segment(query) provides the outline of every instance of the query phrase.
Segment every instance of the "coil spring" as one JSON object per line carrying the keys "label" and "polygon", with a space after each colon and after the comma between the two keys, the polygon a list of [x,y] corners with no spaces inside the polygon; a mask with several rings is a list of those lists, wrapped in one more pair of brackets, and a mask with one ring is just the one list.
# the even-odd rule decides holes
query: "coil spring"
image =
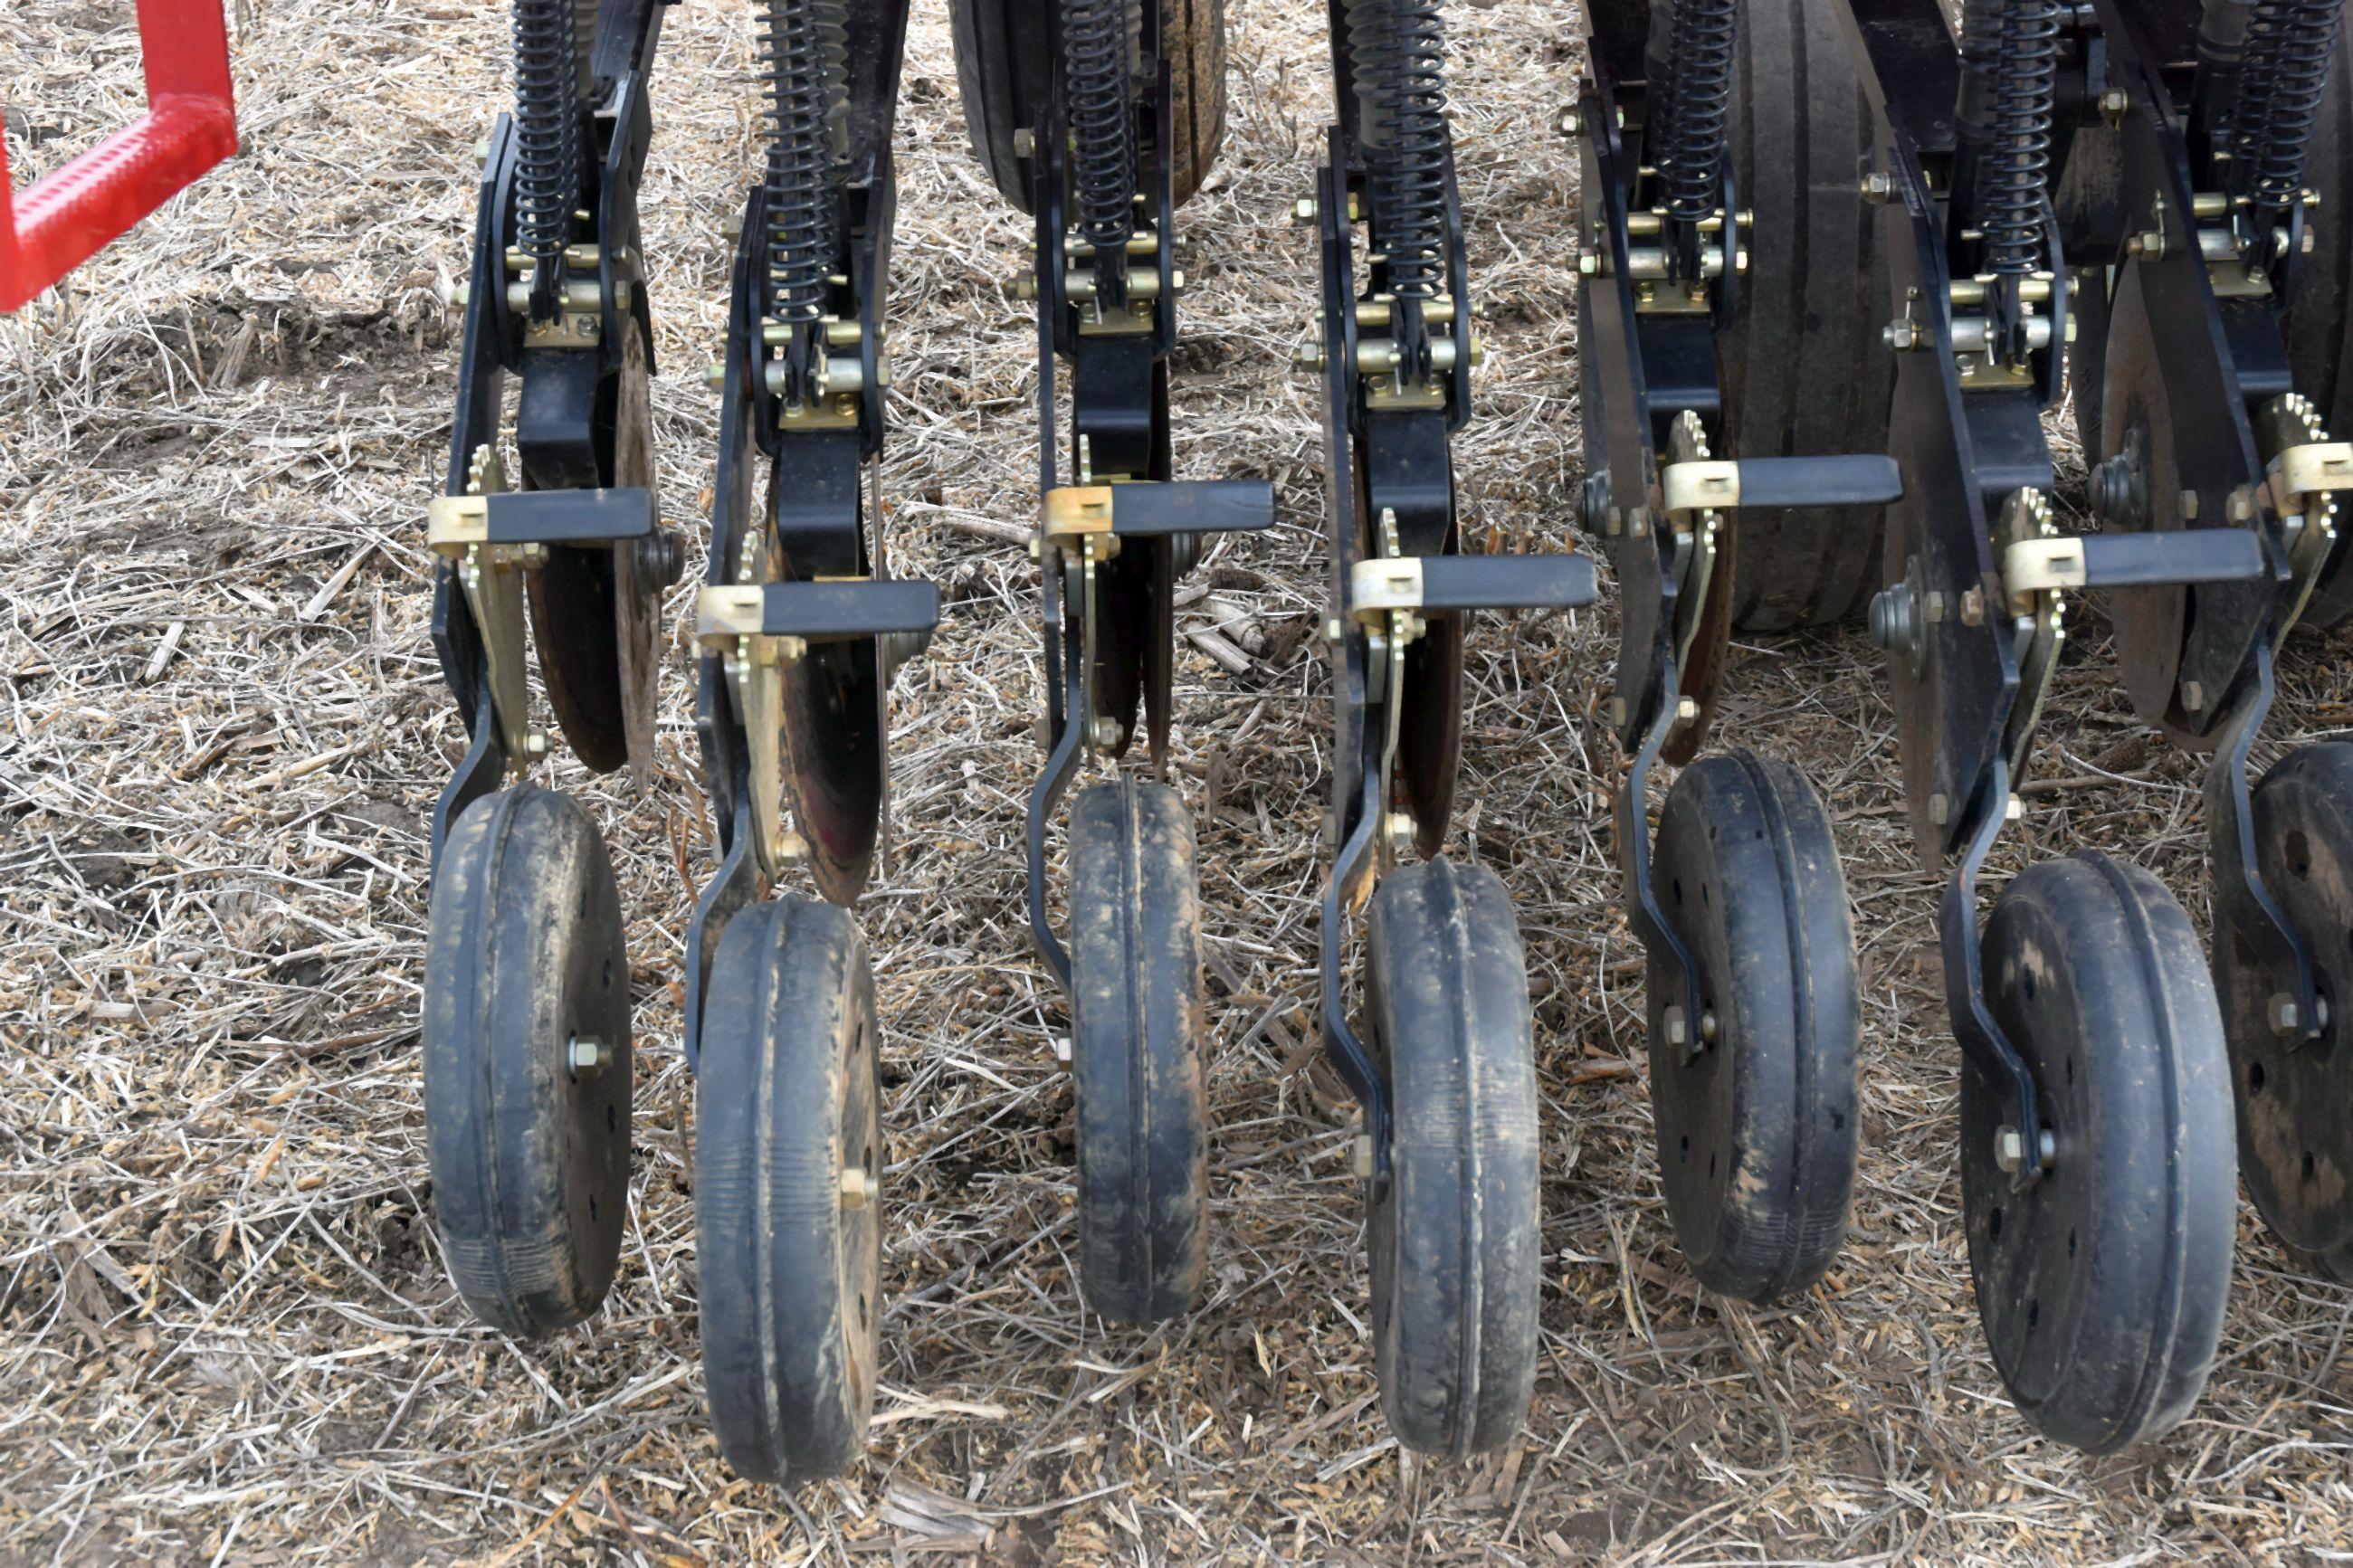
{"label": "coil spring", "polygon": [[1720,204],[1721,165],[1731,91],[1738,9],[1736,0],[1675,0],[1672,28],[1671,69],[1665,110],[1665,142],[1657,160],[1671,218],[1693,225],[1711,216]]}
{"label": "coil spring", "polygon": [[2341,0],[2258,0],[2249,21],[2247,61],[2233,117],[2234,149],[2246,189],[2258,211],[2276,215],[2300,199],[2313,130],[2316,123],[2336,41]]}
{"label": "coil spring", "polygon": [[1347,0],[1352,69],[1359,100],[1359,140],[1366,160],[1375,247],[1387,258],[1388,289],[1400,299],[1429,299],[1443,292],[1446,258],[1445,176],[1449,142],[1444,77],[1444,29],[1440,0]]}
{"label": "coil spring", "polygon": [[580,119],[577,96],[583,59],[575,0],[514,0],[513,34],[517,82],[516,245],[536,261],[540,279],[550,279],[568,238],[581,184]]}
{"label": "coil spring", "polygon": [[1137,156],[1134,104],[1127,63],[1141,26],[1139,0],[1060,0],[1060,11],[1066,97],[1073,149],[1072,178],[1080,232],[1098,254],[1123,249],[1134,232]]}
{"label": "coil spring", "polygon": [[1975,220],[1984,237],[1983,270],[1993,275],[2023,275],[2037,269],[2042,257],[2043,222],[2060,31],[2056,0],[1970,0],[1964,22],[1964,67],[1987,86],[1992,120],[1978,155]]}
{"label": "coil spring", "polygon": [[812,322],[822,316],[834,251],[833,212],[834,164],[842,153],[839,139],[847,96],[847,23],[845,0],[769,0],[759,45],[769,82],[770,143],[764,184],[767,218],[765,314],[778,322]]}

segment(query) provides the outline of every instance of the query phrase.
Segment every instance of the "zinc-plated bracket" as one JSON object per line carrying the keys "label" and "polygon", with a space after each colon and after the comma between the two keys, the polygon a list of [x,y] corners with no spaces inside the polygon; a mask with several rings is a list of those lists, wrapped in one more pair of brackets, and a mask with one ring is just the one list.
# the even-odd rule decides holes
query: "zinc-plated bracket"
{"label": "zinc-plated bracket", "polygon": [[2308,515],[2311,498],[2353,490],[2353,442],[2333,441],[2300,444],[2284,448],[2268,464],[2264,500],[2280,515]]}
{"label": "zinc-plated bracket", "polygon": [[1660,472],[1665,510],[1671,513],[1738,508],[1741,498],[1740,465],[1737,461],[1695,459],[1667,464]]}
{"label": "zinc-plated bracket", "polygon": [[509,767],[520,769],[546,751],[546,738],[530,726],[525,646],[525,568],[545,562],[544,545],[492,545],[488,538],[489,493],[505,489],[504,476],[494,448],[486,446],[478,450],[471,467],[471,494],[434,497],[428,504],[427,543],[433,552],[450,559],[482,642],[488,666],[489,693]]}
{"label": "zinc-plated bracket", "polygon": [[2025,537],[2010,543],[2003,555],[2002,579],[2016,615],[2031,614],[2032,595],[2050,590],[2081,589],[2088,585],[2088,568],[2083,538],[2074,536]]}

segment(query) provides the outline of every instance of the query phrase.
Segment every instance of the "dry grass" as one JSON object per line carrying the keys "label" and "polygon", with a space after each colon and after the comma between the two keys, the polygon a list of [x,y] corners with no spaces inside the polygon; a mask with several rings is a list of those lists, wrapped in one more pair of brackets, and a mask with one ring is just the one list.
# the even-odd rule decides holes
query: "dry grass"
{"label": "dry grass", "polygon": [[[1462,1471],[1398,1453],[1373,1409],[1358,1193],[1345,1173],[1348,1120],[1309,1051],[1325,719],[1320,663],[1299,639],[1322,600],[1317,426],[1285,353],[1309,320],[1314,257],[1282,212],[1306,185],[1328,110],[1322,7],[1234,0],[1232,129],[1218,185],[1187,211],[1188,334],[1179,364],[1179,470],[1280,480],[1282,527],[1217,552],[1213,584],[1268,639],[1245,677],[1183,661],[1179,762],[1201,827],[1215,1018],[1212,1291],[1200,1312],[1153,1333],[1104,1330],[1077,1310],[1070,1268],[1069,1089],[1047,1048],[1061,1004],[1029,952],[1021,912],[1020,794],[1036,766],[1031,574],[1018,550],[957,527],[1026,516],[1029,329],[1007,287],[1024,237],[965,151],[943,14],[921,8],[902,111],[892,549],[948,592],[947,626],[898,691],[897,863],[859,910],[881,966],[891,1148],[884,1385],[871,1457],[844,1479],[779,1495],[730,1478],[702,1421],[679,996],[687,880],[709,866],[681,648],[669,668],[659,786],[647,795],[554,764],[605,823],[623,879],[640,1033],[639,1154],[624,1278],[594,1326],[524,1347],[475,1327],[447,1288],[430,1224],[415,1052],[428,807],[461,742],[427,647],[422,505],[440,465],[455,346],[433,291],[465,253],[472,145],[503,92],[502,7],[487,0],[239,0],[245,153],[0,336],[0,1562],[843,1561],[857,1553],[976,1552],[1025,1562],[2340,1560],[2353,1551],[2353,1296],[2300,1277],[2249,1219],[2221,1363],[2195,1418],[2159,1447],[2094,1462],[2033,1439],[2001,1398],[1974,1323],[1954,1179],[1955,1049],[1943,1028],[1930,879],[1911,861],[1876,656],[1852,633],[1754,647],[1736,677],[1732,731],[1805,764],[1833,802],[1848,858],[1867,991],[1863,1161],[1848,1255],[1811,1299],[1763,1313],[1700,1297],[1677,1259],[1657,1194],[1642,1079],[1639,967],[1604,842],[1610,742],[1589,719],[1609,679],[1613,614],[1477,629],[1461,847],[1497,865],[1518,898],[1536,982],[1547,1142],[1544,1372],[1522,1440]],[[1560,546],[1575,458],[1572,159],[1551,128],[1577,68],[1569,5],[1457,6],[1460,162],[1492,354],[1461,467],[1502,539]],[[663,369],[654,397],[669,516],[695,517],[715,435],[697,370],[717,344],[724,285],[719,224],[750,167],[750,5],[699,3],[670,11],[646,206]],[[2093,625],[2066,668],[2037,773],[2092,782],[2040,795],[2002,863],[2092,844],[2153,866],[2203,919],[2196,766],[2141,739]],[[0,61],[20,180],[132,111],[128,0],[23,0],[0,16]],[[2353,698],[2339,641],[2293,659],[2278,739],[2341,725]]]}

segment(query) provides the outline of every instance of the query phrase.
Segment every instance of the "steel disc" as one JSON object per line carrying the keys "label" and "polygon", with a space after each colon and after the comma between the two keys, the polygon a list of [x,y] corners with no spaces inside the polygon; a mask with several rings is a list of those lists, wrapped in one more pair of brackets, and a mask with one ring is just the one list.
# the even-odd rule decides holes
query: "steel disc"
{"label": "steel disc", "polygon": [[[2103,460],[2116,458],[2137,436],[2142,458],[2145,511],[2137,526],[2159,532],[2185,526],[2170,409],[2137,268],[2128,266],[2121,275],[2109,325],[2100,452]],[[2170,729],[2187,627],[2189,589],[2179,585],[2115,590],[2106,596],[2118,662],[2133,707],[2146,721]]]}

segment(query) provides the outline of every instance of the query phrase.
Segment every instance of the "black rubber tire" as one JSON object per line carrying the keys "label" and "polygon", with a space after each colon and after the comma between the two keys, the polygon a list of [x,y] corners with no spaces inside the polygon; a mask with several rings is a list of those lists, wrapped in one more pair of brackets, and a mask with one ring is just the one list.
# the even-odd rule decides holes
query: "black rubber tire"
{"label": "black rubber tire", "polygon": [[[967,130],[976,156],[1001,194],[1022,212],[1031,211],[1030,166],[1014,153],[1014,132],[1032,129],[1049,79],[1050,0],[948,0],[954,48]],[[1173,200],[1181,207],[1213,167],[1222,143],[1228,106],[1226,0],[1162,0],[1163,47],[1170,65],[1175,145],[1172,151]]]}
{"label": "black rubber tire", "polygon": [[[2330,437],[2342,440],[2353,430],[2353,32],[2340,26],[2330,62],[2328,85],[2310,148],[2306,184],[2320,195],[2320,205],[2305,215],[2314,248],[2299,258],[2293,300],[2282,324],[2295,387],[2315,405]],[[2353,531],[2340,519],[2338,542],[2298,625],[2327,629],[2353,617]]]}
{"label": "black rubber tire", "polygon": [[2300,747],[2274,767],[2253,794],[2259,875],[2316,964],[2317,985],[2330,1007],[2328,1028],[2316,1041],[2281,1037],[2270,1027],[2270,998],[2281,986],[2242,945],[2218,929],[2213,945],[2217,987],[2231,1047],[2241,1171],[2255,1205],[2285,1247],[2338,1282],[2353,1284],[2353,1021],[2344,1016],[2353,1005],[2353,744],[2332,742]]}
{"label": "black rubber tire", "polygon": [[704,995],[694,1167],[702,1352],[707,1398],[723,1454],[734,1469],[755,1481],[795,1482],[841,1473],[862,1451],[875,1389],[880,1320],[881,1218],[878,1202],[845,1207],[843,1173],[855,1166],[879,1181],[881,1155],[874,988],[867,948],[849,915],[833,905],[790,897],[749,907],[726,925]]}
{"label": "black rubber tire", "polygon": [[1077,1202],[1082,1290],[1089,1306],[1106,1320],[1153,1322],[1188,1311],[1200,1294],[1206,1263],[1207,1117],[1195,841],[1181,795],[1170,786],[1123,779],[1082,791],[1071,809],[1069,837]]}
{"label": "black rubber tire", "polygon": [[[424,1105],[436,1217],[455,1287],[480,1321],[519,1339],[536,1337],[576,1324],[594,1313],[616,1276],[628,1204],[633,1079],[627,953],[615,880],[601,834],[569,796],[526,784],[478,799],[457,818],[442,848],[431,896],[421,1027]],[[612,1053],[602,1071],[581,1075],[568,1060],[575,1037],[605,1041]]]}
{"label": "black rubber tire", "polygon": [[1660,819],[1652,873],[1667,916],[1695,963],[1701,1008],[1715,1021],[1715,1038],[1695,1054],[1667,1039],[1666,1010],[1678,1000],[1663,956],[1653,953],[1648,976],[1651,1079],[1662,1186],[1679,1242],[1695,1275],[1712,1290],[1760,1304],[1805,1289],[1822,1277],[1842,1244],[1858,1151],[1855,1067],[1859,1033],[1854,945],[1846,891],[1828,816],[1806,778],[1787,764],[1736,752],[1701,759],[1679,775]]}
{"label": "black rubber tire", "polygon": [[1383,1413],[1401,1445],[1461,1459],[1507,1442],[1523,1426],[1535,1376],[1541,1261],[1538,1107],[1525,954],[1508,895],[1493,871],[1441,858],[1398,868],[1380,883],[1372,904],[1366,953],[1366,1003],[1373,1051],[1385,1061],[1395,1109],[1389,1180],[1371,1197],[1369,1235],[1376,1355]]}
{"label": "black rubber tire", "polygon": [[2029,866],[1999,898],[1984,935],[1981,969],[1989,1011],[2034,1074],[2055,1142],[2055,1165],[2023,1194],[1997,1165],[1995,1137],[2005,1113],[2002,1094],[1975,1066],[1964,1065],[1961,1095],[1961,1171],[1966,1226],[1979,1314],[1995,1365],[2021,1412],[2043,1435],[2098,1455],[2160,1436],[2189,1414],[2214,1360],[2229,1290],[2236,1204],[2221,1020],[2196,934],[2173,896],[2146,869],[2085,853]]}
{"label": "black rubber tire", "polygon": [[[1886,317],[1879,209],[1860,199],[1859,181],[1870,170],[1875,123],[1832,0],[1754,0],[1741,20],[1729,135],[1738,203],[1757,217],[1744,239],[1750,257],[1720,364],[1725,458],[1884,452],[1895,363],[1880,333]],[[1846,620],[1879,585],[1883,511],[1876,507],[1741,512],[1733,557],[1735,626],[1748,631],[1775,631]]]}

